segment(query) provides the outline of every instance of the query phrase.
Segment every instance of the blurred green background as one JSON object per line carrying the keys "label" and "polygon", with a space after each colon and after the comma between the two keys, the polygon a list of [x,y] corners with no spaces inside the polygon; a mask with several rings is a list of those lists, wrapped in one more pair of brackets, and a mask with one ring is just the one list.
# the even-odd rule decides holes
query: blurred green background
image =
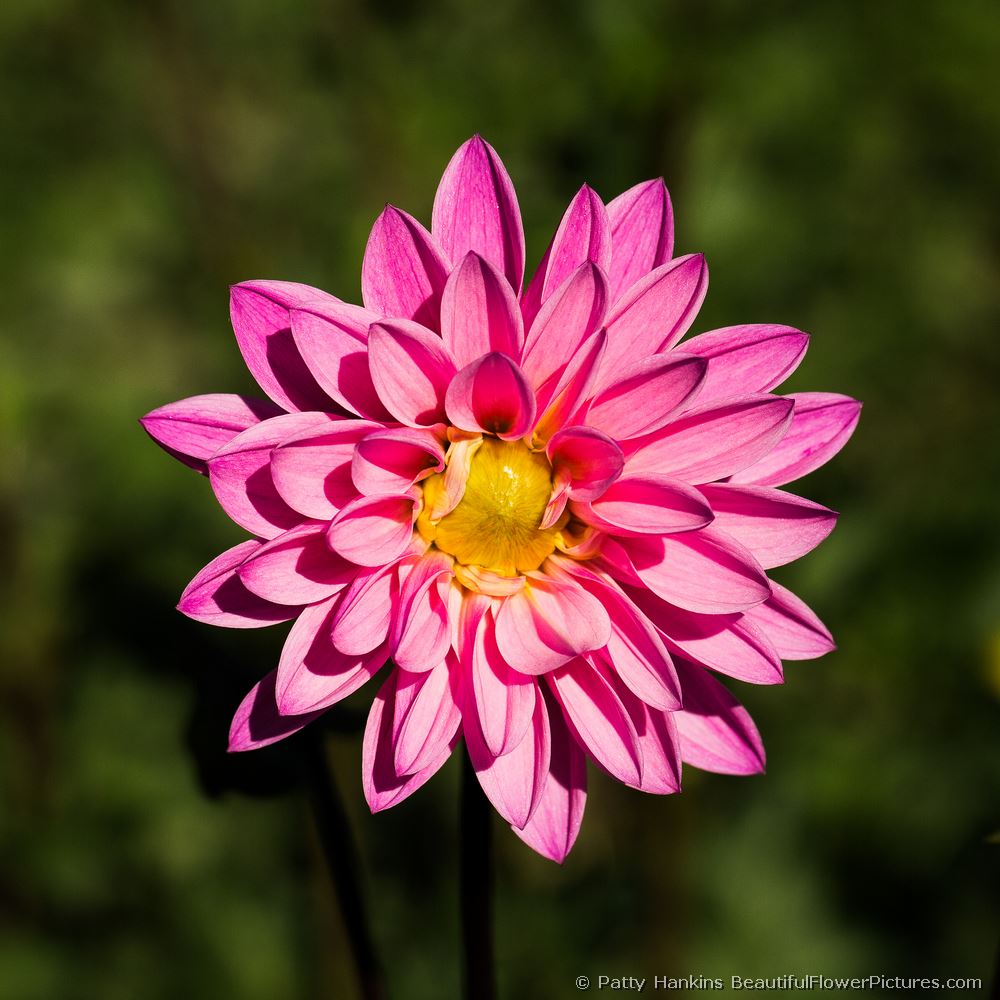
{"label": "blurred green background", "polygon": [[[0,540],[6,568],[0,588],[0,993],[6,998],[352,998],[355,984],[299,779],[296,744],[227,758],[227,722],[245,690],[274,663],[284,628],[245,634],[193,624],[172,610],[182,586],[210,557],[242,536],[217,509],[207,485],[150,444],[135,418],[179,396],[251,389],[227,322],[227,284],[253,276],[303,280],[356,300],[366,231],[387,199],[427,220],[438,176],[458,143],[479,130],[499,149],[517,183],[533,264],[576,188],[586,179],[607,198],[647,176],[664,175],[674,198],[678,252],[705,251],[713,283],[696,330],[749,321],[785,322],[813,332],[812,350],[788,388],[848,392],[867,403],[857,436],[832,466],[811,476],[799,489],[844,513],[836,534],[801,565],[777,573],[826,619],[841,647],[823,661],[789,665],[784,688],[740,688],[770,751],[768,776],[743,780],[687,772],[683,796],[647,797],[594,775],[582,836],[564,869],[536,857],[498,822],[498,956],[504,997],[572,997],[575,975],[991,975],[1000,925],[1000,447],[1000,72],[1000,7],[993,3],[494,2],[127,3],[104,0],[6,0],[0,7],[0,298],[4,311],[0,396]],[[332,756],[361,847],[375,930],[395,999],[434,1000],[457,993],[456,761],[402,807],[371,818],[360,794],[358,720],[372,692],[364,690],[328,729]]]}

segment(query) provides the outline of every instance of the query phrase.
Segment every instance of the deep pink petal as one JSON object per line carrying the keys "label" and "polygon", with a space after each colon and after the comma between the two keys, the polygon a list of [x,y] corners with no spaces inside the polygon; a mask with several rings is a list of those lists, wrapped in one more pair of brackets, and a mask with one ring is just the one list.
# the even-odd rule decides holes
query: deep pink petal
{"label": "deep pink petal", "polygon": [[521,357],[524,341],[523,321],[515,293],[503,275],[478,254],[468,253],[452,272],[444,289],[441,308],[441,324],[442,338],[460,368],[491,352],[502,352],[515,361]]}
{"label": "deep pink petal", "polygon": [[612,257],[609,275],[612,301],[618,298],[640,278],[671,259],[673,249],[674,229],[672,208],[669,195],[662,177],[635,185],[614,199],[607,206],[612,238]]}
{"label": "deep pink petal", "polygon": [[469,250],[478,253],[506,275],[507,280],[515,292],[520,292],[524,272],[525,248],[521,218],[514,187],[505,167],[493,148],[477,134],[460,147],[446,168],[435,196],[432,215],[432,232],[450,258],[458,262]]}
{"label": "deep pink petal", "polygon": [[401,575],[405,572],[400,588],[391,637],[391,649],[395,662],[404,670],[418,672],[432,669],[443,660],[450,646],[450,633],[447,601],[452,575],[453,558],[440,551],[431,548],[425,554],[400,565]]}
{"label": "deep pink petal", "polygon": [[440,301],[449,270],[448,259],[436,241],[415,218],[392,206],[387,206],[375,222],[368,241],[362,267],[362,296],[365,307],[387,319],[411,320],[435,330],[439,328],[440,314]]}
{"label": "deep pink petal", "polygon": [[600,330],[584,342],[566,366],[561,377],[553,376],[549,384],[555,383],[554,391],[550,394],[544,385],[538,393],[540,415],[534,433],[535,439],[540,442],[547,441],[567,423],[582,424],[586,419],[588,403],[594,386],[598,378],[606,348],[606,331]]}
{"label": "deep pink petal", "polygon": [[328,415],[313,413],[295,413],[278,416],[261,422],[240,433],[215,453],[208,462],[210,483],[221,507],[238,524],[254,534],[266,538],[273,537],[301,522],[304,517],[283,500],[276,488],[270,471],[270,457],[274,448],[297,434],[330,426],[335,420]]}
{"label": "deep pink petal", "polygon": [[444,469],[444,451],[439,438],[428,430],[409,428],[391,428],[370,432],[356,444],[351,462],[351,478],[358,491],[365,495],[404,493],[417,482]]}
{"label": "deep pink petal", "polygon": [[609,680],[631,720],[635,730],[642,761],[642,773],[639,781],[635,783],[627,782],[630,786],[652,794],[671,794],[681,791],[681,763],[680,742],[673,711],[666,711],[652,707],[641,699],[615,676],[608,675]]}
{"label": "deep pink petal", "polygon": [[679,480],[667,476],[647,475],[621,476],[597,499],[591,502],[576,502],[571,505],[572,512],[582,521],[609,533],[617,535],[660,534],[691,531],[704,527],[713,521],[712,509],[702,493]]}
{"label": "deep pink petal", "polygon": [[565,428],[557,432],[548,442],[546,453],[552,465],[554,477],[565,479],[569,497],[579,500],[592,500],[601,495],[620,475],[624,464],[624,459],[620,448],[610,437],[595,428],[578,426]]}
{"label": "deep pink petal", "polygon": [[232,721],[229,734],[229,752],[237,752],[258,749],[279,741],[293,734],[321,715],[325,709],[300,715],[281,715],[277,708],[275,690],[277,671],[272,671],[248,693],[238,708]]}
{"label": "deep pink petal", "polygon": [[764,633],[781,658],[791,660],[805,660],[820,657],[836,648],[832,636],[827,628],[807,605],[791,591],[772,581],[772,595],[768,600],[747,612],[746,617]]}
{"label": "deep pink petal", "polygon": [[402,423],[412,427],[427,427],[446,420],[444,402],[448,386],[456,372],[454,361],[441,339],[429,330],[415,323],[404,321],[377,323],[369,331],[369,364],[373,383],[386,408]]}
{"label": "deep pink petal", "polygon": [[639,359],[622,367],[617,378],[598,393],[587,413],[588,424],[604,431],[616,440],[625,440],[652,433],[667,424],[675,411],[689,403],[700,390],[708,365],[704,359],[676,352],[670,352]]}
{"label": "deep pink petal", "polygon": [[238,566],[261,549],[261,543],[255,540],[248,540],[228,549],[205,566],[192,580],[184,590],[177,607],[186,616],[205,623],[229,628],[257,628],[292,619],[300,612],[298,608],[277,604],[259,597],[246,588],[237,575]]}
{"label": "deep pink petal", "polygon": [[674,714],[680,741],[682,759],[685,764],[716,773],[746,775],[764,772],[765,754],[758,730],[747,712],[721,683],[702,668],[678,659],[677,665],[683,688],[684,709]]}
{"label": "deep pink petal", "polygon": [[809,343],[809,335],[788,326],[766,324],[734,326],[704,333],[683,342],[678,349],[688,354],[699,356],[708,362],[707,376],[699,394],[699,405],[729,397],[770,391],[786,379],[798,366],[805,354]]}
{"label": "deep pink petal", "polygon": [[140,423],[149,436],[171,455],[203,474],[208,474],[207,459],[239,433],[261,421],[281,414],[283,410],[271,401],[232,394],[212,394],[192,397],[157,408],[140,419]]}
{"label": "deep pink petal", "polygon": [[345,654],[356,655],[367,653],[386,641],[393,618],[393,613],[398,600],[398,583],[396,566],[375,569],[360,570],[354,581],[345,592],[338,604],[331,622],[331,637],[334,645]]}
{"label": "deep pink petal", "polygon": [[768,569],[786,564],[808,553],[828,536],[836,524],[837,514],[826,507],[782,491],[766,487],[711,484],[700,487],[715,513],[714,527],[723,530],[749,549],[764,568]]}
{"label": "deep pink petal", "polygon": [[460,371],[452,380],[446,395],[446,410],[450,422],[461,429],[495,434],[505,440],[515,440],[525,435],[532,427],[535,417],[535,396],[527,380],[515,362],[505,354],[494,352],[483,356]]}
{"label": "deep pink petal", "polygon": [[696,407],[652,435],[632,443],[635,449],[627,460],[628,473],[646,472],[669,475],[695,484],[708,483],[745,469],[772,450],[789,428],[792,418],[792,403],[786,398],[767,395],[756,395],[721,403],[711,403],[704,407]]}
{"label": "deep pink petal", "polygon": [[823,465],[839,452],[852,435],[860,417],[861,403],[846,396],[830,393],[796,393],[783,398],[794,402],[794,412],[789,429],[772,450],[753,465],[744,467],[732,477],[732,482],[769,486],[780,486],[798,479]]}
{"label": "deep pink petal", "polygon": [[363,417],[378,420],[390,419],[390,415],[376,393],[369,370],[367,353],[368,329],[379,318],[377,314],[358,306],[338,302],[320,307],[293,310],[291,314],[291,329],[295,344],[316,380],[326,393],[347,410]]}
{"label": "deep pink petal", "polygon": [[695,254],[678,258],[662,265],[641,278],[620,296],[610,309],[605,324],[610,338],[605,370],[609,379],[617,376],[621,368],[635,358],[661,353],[669,349],[683,336],[694,320],[707,292],[708,272],[703,255]]}
{"label": "deep pink petal", "polygon": [[394,767],[398,775],[405,775],[420,771],[448,752],[461,723],[461,671],[453,653],[447,661],[443,660],[429,671],[411,673],[401,668],[397,681],[393,720]]}
{"label": "deep pink petal", "polygon": [[409,548],[413,536],[412,529],[418,510],[419,495],[415,489],[404,495],[381,495],[361,497],[347,504],[336,516],[330,524],[327,535],[328,543],[333,550],[345,558],[362,566],[383,566],[400,558]]}

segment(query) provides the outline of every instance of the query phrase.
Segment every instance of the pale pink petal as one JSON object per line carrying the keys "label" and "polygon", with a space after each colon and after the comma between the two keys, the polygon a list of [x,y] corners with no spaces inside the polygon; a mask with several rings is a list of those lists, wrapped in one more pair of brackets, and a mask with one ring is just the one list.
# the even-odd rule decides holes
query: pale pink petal
{"label": "pale pink petal", "polygon": [[493,148],[477,134],[459,148],[445,170],[435,196],[432,215],[432,233],[453,261],[460,260],[469,250],[478,253],[506,275],[507,280],[515,292],[520,292],[524,272],[525,250],[523,229],[515,190],[505,167]]}
{"label": "pale pink petal", "polygon": [[414,673],[401,669],[397,679],[393,721],[394,766],[398,775],[407,775],[419,771],[435,761],[448,751],[461,723],[461,671],[453,653],[447,661],[443,660],[429,671]]}
{"label": "pale pink petal", "polygon": [[721,683],[700,667],[678,660],[677,665],[683,687],[684,709],[674,714],[680,741],[681,755],[685,764],[716,773],[746,775],[764,772],[765,752],[758,730],[747,712]]}
{"label": "pale pink petal", "polygon": [[416,483],[444,469],[444,450],[438,437],[428,430],[409,428],[391,428],[370,432],[356,444],[351,463],[351,477],[359,492],[366,495],[403,493]]}
{"label": "pale pink petal", "polygon": [[515,833],[530,847],[541,855],[561,864],[574,845],[581,826],[586,800],[587,768],[585,755],[566,725],[559,705],[549,705],[551,753],[549,772],[544,781],[539,801],[530,818],[523,828],[512,827]]}
{"label": "pale pink petal", "polygon": [[860,417],[861,403],[849,397],[837,394],[812,392],[792,394],[784,398],[794,402],[794,412],[789,429],[772,450],[753,465],[743,467],[732,478],[732,482],[769,486],[780,486],[798,479],[823,465],[839,452],[852,435]]}
{"label": "pale pink petal", "polygon": [[673,710],[666,711],[655,708],[646,703],[614,676],[608,678],[634,726],[642,761],[642,773],[639,781],[635,783],[627,782],[630,786],[652,794],[671,794],[681,791],[681,766],[680,743]]}
{"label": "pale pink petal", "polygon": [[657,537],[646,536],[623,539],[623,543],[642,582],[659,597],[686,610],[707,614],[721,614],[745,610],[766,600],[771,593],[767,577],[750,552],[730,538],[709,528],[698,531]]}
{"label": "pale pink petal", "polygon": [[409,547],[413,534],[413,525],[417,516],[419,499],[418,491],[413,490],[407,495],[381,495],[361,497],[347,504],[336,516],[329,526],[327,537],[330,547],[345,558],[362,566],[383,566],[401,557]]}
{"label": "pale pink petal", "polygon": [[484,742],[493,756],[499,756],[509,752],[522,741],[531,722],[537,696],[537,685],[534,679],[511,668],[502,657],[496,642],[494,621],[488,612],[479,619],[471,662],[472,692]]}
{"label": "pale pink petal", "polygon": [[296,715],[325,708],[343,699],[366,683],[385,663],[388,653],[384,645],[362,655],[347,655],[332,645],[330,627],[339,597],[334,597],[304,609],[290,631],[283,647],[277,671],[276,695],[279,712],[286,715]]}
{"label": "pale pink petal", "polygon": [[381,429],[379,424],[364,420],[341,420],[322,424],[286,438],[270,453],[270,476],[279,495],[293,509],[311,518],[329,520],[359,494],[352,478],[352,461],[356,445],[367,435]]}
{"label": "pale pink petal", "polygon": [[220,506],[237,524],[256,535],[266,538],[273,537],[301,522],[304,517],[283,500],[276,488],[270,471],[270,457],[274,448],[299,433],[330,426],[335,419],[325,414],[309,413],[284,414],[261,422],[240,433],[213,455],[208,462],[210,482]]}
{"label": "pale pink petal", "polygon": [[569,509],[582,521],[613,535],[660,534],[691,531],[704,527],[713,521],[712,507],[700,492],[680,480],[664,476],[646,474],[624,476],[618,479],[596,500],[589,502],[574,502]]}
{"label": "pale pink petal", "polygon": [[380,318],[377,314],[356,305],[338,302],[320,307],[293,310],[291,314],[292,335],[302,357],[318,383],[328,395],[347,410],[363,417],[378,420],[390,419],[390,415],[375,391],[368,365],[367,348],[369,327]]}
{"label": "pale pink petal", "polygon": [[789,590],[772,581],[772,595],[767,601],[747,612],[746,618],[753,622],[767,637],[781,658],[791,660],[804,660],[818,658],[837,648],[828,629],[805,603]]}
{"label": "pale pink petal", "polygon": [[185,464],[204,474],[208,471],[206,460],[239,433],[261,421],[281,414],[283,410],[271,401],[230,394],[212,394],[192,397],[162,406],[145,415],[139,422],[150,437],[166,451]]}
{"label": "pale pink petal", "polygon": [[180,611],[188,617],[208,624],[233,628],[257,628],[292,619],[300,612],[298,608],[272,603],[247,590],[237,575],[238,567],[261,548],[261,543],[255,540],[247,540],[222,553],[203,568],[186,587],[177,606]]}
{"label": "pale pink petal", "polygon": [[232,721],[229,734],[229,752],[238,752],[258,749],[279,741],[293,734],[321,715],[325,709],[300,715],[281,715],[277,708],[275,691],[276,671],[272,671],[248,693],[238,708]]}
{"label": "pale pink petal", "polygon": [[547,681],[563,709],[571,731],[590,756],[613,776],[627,784],[636,785],[641,782],[643,767],[642,754],[634,724],[608,679],[598,668],[578,658],[548,675]]}
{"label": "pale pink petal", "polygon": [[721,403],[710,403],[705,407],[698,406],[650,436],[631,443],[634,449],[627,461],[627,471],[665,474],[696,484],[711,482],[745,469],[773,449],[788,429],[792,420],[792,402],[786,398],[767,395],[754,395]]}
{"label": "pale pink petal", "polygon": [[496,640],[502,656],[514,669],[527,674],[542,674],[555,668],[581,653],[605,647],[609,639],[611,628],[607,612],[599,602],[575,582],[550,579],[538,573],[530,574],[526,586],[518,593],[505,599],[496,616]]}
{"label": "pale pink petal", "polygon": [[620,475],[624,464],[624,458],[618,445],[604,433],[593,428],[577,426],[562,429],[552,436],[546,448],[546,453],[552,465],[554,477],[565,479],[568,497],[579,500],[592,500],[601,495]]}
{"label": "pale pink petal", "polygon": [[306,522],[265,543],[243,562],[238,571],[239,578],[248,590],[267,600],[286,605],[304,605],[321,601],[343,590],[357,574],[358,567],[344,560],[330,550],[326,543],[324,523]]}
{"label": "pale pink petal", "polygon": [[652,433],[667,424],[675,411],[688,404],[700,390],[708,364],[704,359],[676,352],[670,352],[639,359],[622,367],[617,378],[598,393],[587,413],[587,424],[602,430],[617,440],[625,440]]}
{"label": "pale pink petal", "polygon": [[805,354],[809,343],[809,335],[788,326],[765,324],[736,326],[710,331],[684,341],[679,350],[705,359],[708,363],[707,375],[699,394],[699,405],[721,399],[753,393],[770,391],[786,379],[798,366]]}
{"label": "pale pink petal", "polygon": [[469,252],[452,272],[444,289],[441,308],[441,324],[442,338],[460,368],[492,351],[501,352],[515,360],[520,358],[524,341],[523,321],[515,293],[503,275],[477,254]]}
{"label": "pale pink petal", "polygon": [[671,259],[673,249],[674,229],[672,208],[668,192],[661,177],[635,185],[614,199],[607,206],[612,238],[612,259],[609,275],[611,296],[613,302],[643,276]]}
{"label": "pale pink petal", "polygon": [[505,440],[515,440],[525,435],[532,427],[535,417],[535,397],[530,385],[516,363],[505,354],[494,352],[485,355],[461,370],[452,380],[446,394],[446,412],[451,423],[464,430],[492,433]]}
{"label": "pale pink petal", "polygon": [[571,202],[525,293],[522,304],[526,324],[530,326],[549,297],[584,263],[591,262],[607,277],[611,264],[611,231],[606,209],[598,195],[588,185],[583,185]]}
{"label": "pale pink petal", "polygon": [[335,646],[345,654],[358,655],[369,652],[386,641],[393,618],[393,612],[398,599],[397,571],[395,565],[372,570],[360,570],[354,581],[348,588],[338,604],[331,622],[331,638]]}
{"label": "pale pink petal", "polygon": [[446,282],[449,266],[447,258],[437,242],[415,218],[392,206],[386,206],[374,225],[369,238],[362,266],[362,298],[366,308],[388,319],[411,320],[435,330],[439,328],[441,295]]}
{"label": "pale pink petal", "polygon": [[444,402],[448,386],[456,372],[455,363],[440,337],[416,323],[405,321],[389,321],[373,325],[369,332],[369,364],[373,383],[386,408],[402,423],[412,427],[431,426],[446,420]]}
{"label": "pale pink petal", "polygon": [[469,756],[483,790],[502,817],[516,828],[523,828],[530,819],[540,800],[550,765],[551,744],[548,713],[541,698],[536,698],[532,722],[524,736],[512,750],[500,756],[493,754],[485,743],[476,709],[470,702],[472,686],[467,686],[465,710],[463,714],[463,731]]}
{"label": "pale pink petal", "polygon": [[700,487],[715,513],[714,527],[723,530],[749,549],[765,569],[784,565],[808,553],[828,536],[836,524],[837,514],[826,507],[782,491],[766,487],[711,484]]}
{"label": "pale pink petal", "polygon": [[695,254],[678,258],[658,267],[640,279],[621,295],[610,309],[605,323],[609,338],[606,377],[616,377],[622,367],[635,358],[665,352],[680,339],[695,319],[707,292],[708,273],[703,254]]}
{"label": "pale pink petal", "polygon": [[546,384],[538,392],[540,414],[534,433],[535,440],[539,442],[547,441],[567,423],[580,424],[585,421],[591,392],[598,378],[606,347],[607,334],[602,329],[585,342],[565,367],[559,379],[554,375],[548,384],[555,383],[555,390],[549,394]]}
{"label": "pale pink petal", "polygon": [[400,671],[394,668],[390,673],[373,701],[365,729],[362,753],[362,778],[365,797],[371,811],[375,813],[399,803],[418,789],[438,771],[451,754],[455,741],[448,745],[437,758],[415,772],[401,777],[396,772],[393,740],[394,710],[397,685]]}
{"label": "pale pink petal", "polygon": [[558,381],[569,361],[600,327],[604,317],[607,303],[607,288],[606,279],[598,267],[590,261],[580,265],[548,299],[528,329],[520,366],[534,387],[538,388],[551,380]]}
{"label": "pale pink petal", "polygon": [[396,607],[390,646],[395,662],[404,670],[417,672],[430,670],[443,661],[450,646],[450,635],[447,600],[451,582],[453,559],[445,553],[432,549],[412,561],[402,582]]}
{"label": "pale pink petal", "polygon": [[266,394],[286,411],[322,411],[332,409],[332,401],[319,385],[297,349],[291,330],[290,310],[307,306],[312,303],[330,303],[338,301],[321,290],[294,283],[274,281],[248,281],[232,286],[230,293],[230,314],[238,345],[249,370]]}

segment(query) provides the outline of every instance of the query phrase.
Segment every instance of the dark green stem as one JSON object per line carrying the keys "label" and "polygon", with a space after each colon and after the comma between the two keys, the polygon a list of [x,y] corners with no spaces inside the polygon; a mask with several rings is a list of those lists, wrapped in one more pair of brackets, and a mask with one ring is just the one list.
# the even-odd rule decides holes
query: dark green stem
{"label": "dark green stem", "polygon": [[468,1000],[496,1000],[496,988],[493,941],[492,887],[493,877],[491,810],[467,754],[463,754],[460,833],[460,914],[463,944],[463,996]]}

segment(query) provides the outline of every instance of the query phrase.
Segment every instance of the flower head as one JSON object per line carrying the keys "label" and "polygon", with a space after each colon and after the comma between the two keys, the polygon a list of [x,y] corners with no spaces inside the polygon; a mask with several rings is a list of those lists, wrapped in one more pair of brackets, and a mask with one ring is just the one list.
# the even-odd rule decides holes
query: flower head
{"label": "flower head", "polygon": [[752,325],[715,330],[684,340],[707,290],[707,269],[702,255],[673,256],[673,212],[662,180],[641,183],[605,205],[588,186],[576,194],[526,289],[524,239],[514,187],[494,150],[478,136],[459,148],[440,180],[430,230],[389,206],[374,223],[362,266],[363,308],[302,284],[250,280],[231,289],[231,315],[240,350],[269,401],[229,395],[200,396],[163,407],[142,418],[144,427],[165,449],[207,475],[222,509],[253,536],[209,562],[182,594],[179,610],[202,622],[243,629],[293,620],[278,666],[249,693],[233,720],[229,747],[242,751],[267,745],[300,729],[388,666],[369,713],[362,760],[365,795],[374,812],[405,799],[436,772],[461,741],[495,809],[535,851],[562,861],[577,837],[586,798],[586,758],[625,784],[656,794],[680,790],[682,764],[742,775],[763,770],[764,752],[755,724],[716,675],[767,685],[782,681],[782,661],[817,657],[834,647],[829,633],[808,606],[766,574],[813,549],[834,528],[835,512],[779,488],[825,463],[851,436],[861,404],[828,393],[772,394],[805,355],[807,335],[786,326]]}

